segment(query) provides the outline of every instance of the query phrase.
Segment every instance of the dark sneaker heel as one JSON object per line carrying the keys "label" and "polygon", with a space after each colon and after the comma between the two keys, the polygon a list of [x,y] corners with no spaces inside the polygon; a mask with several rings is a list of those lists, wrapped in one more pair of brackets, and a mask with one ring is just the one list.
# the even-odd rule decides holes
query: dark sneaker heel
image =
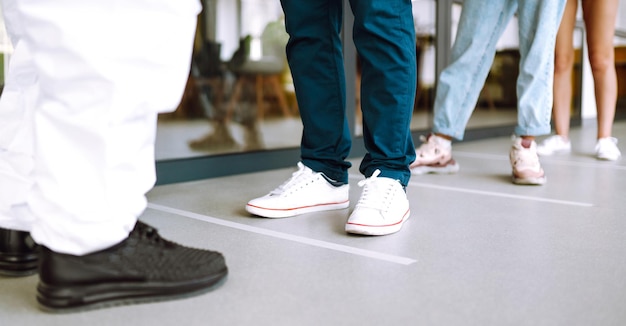
{"label": "dark sneaker heel", "polygon": [[37,273],[38,261],[39,260],[38,247],[34,242],[28,232],[19,231],[0,228],[0,275],[14,277],[28,276]]}

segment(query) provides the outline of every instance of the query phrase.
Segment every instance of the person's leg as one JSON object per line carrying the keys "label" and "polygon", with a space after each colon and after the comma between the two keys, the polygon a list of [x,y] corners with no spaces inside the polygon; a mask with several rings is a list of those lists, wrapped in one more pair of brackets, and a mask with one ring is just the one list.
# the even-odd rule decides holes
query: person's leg
{"label": "person's leg", "polygon": [[517,184],[539,185],[544,184],[546,180],[544,172],[539,162],[535,137],[550,132],[550,117],[552,101],[554,66],[554,49],[556,36],[566,0],[548,1],[520,0],[518,11],[520,62],[520,71],[517,82],[518,106],[518,121],[515,131],[515,137],[510,153],[510,160],[513,172],[512,177],[513,182]]}
{"label": "person's leg", "polygon": [[573,35],[576,22],[576,15],[578,4],[578,0],[566,0],[563,16],[556,36],[554,66],[553,98],[552,119],[554,124],[555,134],[543,140],[543,142],[537,146],[537,154],[546,156],[558,153],[569,153],[571,150],[571,143],[569,139],[571,108],[573,91],[572,78],[574,59]]}
{"label": "person's leg", "polygon": [[21,41],[23,30],[23,21],[15,7],[16,3],[12,0],[3,0],[2,9],[6,27],[12,43],[14,50],[10,58],[5,84],[0,99],[0,227],[5,228],[26,231],[30,231],[31,220],[17,219],[11,212],[11,208],[16,205],[24,204],[32,184],[32,173],[34,165],[33,154],[33,134],[32,117],[35,99],[37,95],[37,75],[33,66],[32,56],[25,43]]}
{"label": "person's leg", "polygon": [[313,0],[309,1],[289,0],[281,0],[286,19],[286,30],[290,37],[286,48],[287,56],[293,79],[302,122],[304,127],[301,143],[301,158],[303,163],[314,171],[323,173],[331,179],[344,183],[348,182],[347,170],[351,164],[345,161],[351,147],[351,138],[345,110],[345,97],[346,91],[341,40],[340,36],[343,12],[341,1],[329,0]]}
{"label": "person's leg", "polygon": [[348,168],[352,165],[346,160],[351,147],[351,137],[345,110],[345,96],[346,91],[341,39],[340,35],[343,13],[342,2],[334,0],[281,0],[285,18],[286,30],[290,37],[286,47],[287,57],[294,83],[303,129],[301,144],[301,160],[298,164],[298,170],[284,183],[264,196],[252,199],[246,205],[246,210],[251,214],[271,218],[291,217],[305,213],[348,208],[349,201]]}
{"label": "person's leg", "polygon": [[[16,209],[15,214],[37,216],[30,233],[35,240],[55,251],[79,255],[106,248],[125,239],[146,206],[145,194],[154,184],[154,142],[157,113],[176,109],[188,75],[196,16],[200,6],[194,1],[161,1],[157,4],[149,1],[133,2],[123,6],[103,2],[98,4],[70,0],[50,2],[42,1],[17,2],[25,25],[23,40],[32,52],[39,81],[39,97],[34,115],[35,131],[35,183],[27,203],[29,209]],[[135,19],[144,11],[148,13],[138,25]],[[172,19],[172,24],[161,24],[164,18]],[[117,23],[110,24],[113,17]]]}
{"label": "person's leg", "polygon": [[612,137],[612,128],[615,114],[617,98],[617,80],[614,59],[614,48],[613,41],[618,4],[618,0],[596,1],[582,0],[583,17],[585,22],[587,43],[589,51],[589,56],[594,82],[597,112],[597,133],[596,158],[606,160],[616,160],[622,155],[617,145],[617,139]]}
{"label": "person's leg", "polygon": [[519,136],[537,136],[549,133],[551,128],[550,121],[553,98],[554,56],[555,41],[566,0],[550,1],[519,0],[518,16],[520,49],[520,70],[517,82],[518,106],[518,122],[514,133]]}
{"label": "person's leg", "polygon": [[[30,234],[41,247],[39,255],[37,300],[44,310],[71,311],[122,304],[170,299],[204,293],[226,277],[227,269],[223,256],[215,251],[188,248],[161,238],[155,229],[136,220],[146,206],[145,194],[154,184],[154,138],[157,113],[174,110],[180,100],[188,73],[196,18],[201,5],[196,1],[135,1],[131,3],[85,2],[77,0],[54,1],[34,0],[17,2],[17,9],[24,24],[23,42],[31,52],[38,88],[33,109],[33,153],[34,169],[30,176],[33,184],[24,204],[12,205],[10,213],[16,219],[28,217],[34,219]],[[4,256],[6,247],[20,247],[11,243],[15,230],[1,229],[0,234],[0,256]],[[135,24],[140,15],[143,24]]]}
{"label": "person's leg", "polygon": [[377,169],[381,171],[380,176],[400,180],[401,184],[406,186],[410,177],[408,166],[414,159],[414,147],[410,131],[410,123],[412,115],[417,77],[415,47],[415,35],[411,2],[407,0],[363,0],[350,2],[355,17],[353,37],[361,62],[361,104],[364,140],[367,151],[359,170],[367,177],[371,176]]}
{"label": "person's leg", "polygon": [[38,248],[29,234],[32,219],[18,219],[12,212],[12,207],[25,204],[33,182],[32,175],[34,165],[33,152],[33,134],[32,117],[34,106],[34,100],[37,95],[37,77],[30,52],[21,40],[23,29],[22,20],[16,8],[16,2],[12,0],[5,0],[1,3],[6,28],[14,49],[10,59],[0,103],[0,275],[11,276],[25,276],[36,273],[38,265]]}
{"label": "person's leg", "polygon": [[422,138],[422,144],[416,150],[416,159],[410,166],[412,174],[439,173],[456,173],[460,167],[452,157],[451,142],[453,138],[463,140],[467,123],[470,118],[495,57],[496,45],[500,37],[517,8],[515,1],[511,0],[488,3],[478,0],[469,0],[464,1],[455,41],[453,45],[450,65],[445,68],[439,76],[434,106],[433,134]]}
{"label": "person's leg", "polygon": [[586,36],[589,53],[589,59],[591,66],[594,81],[598,119],[597,139],[611,137],[617,98],[617,81],[614,60],[614,48],[613,41],[615,29],[615,22],[618,6],[618,0],[593,1],[583,0],[582,5],[583,17],[585,22]]}
{"label": "person's leg", "polygon": [[367,178],[358,184],[363,187],[361,196],[346,224],[345,232],[368,235],[383,235],[398,232],[410,215],[409,203],[404,188],[408,184],[410,176],[409,165],[414,159],[415,153],[409,127],[412,114],[417,79],[416,70],[415,36],[411,0],[354,0],[350,2],[355,17],[354,28],[354,41],[362,63],[361,95],[364,141],[367,152],[360,166],[360,171]]}
{"label": "person's leg", "polygon": [[570,118],[572,98],[572,75],[574,60],[573,33],[575,26],[578,0],[567,0],[562,20],[556,36],[554,67],[554,82],[553,111],[553,119],[556,134],[560,136],[565,140],[569,139]]}
{"label": "person's leg", "polygon": [[438,79],[437,90],[434,107],[433,133],[439,134],[462,140],[467,123],[475,107],[481,90],[494,60],[497,42],[517,8],[516,1],[509,0],[489,2],[478,0],[466,0],[464,2],[457,33],[452,50],[451,64],[443,70]]}

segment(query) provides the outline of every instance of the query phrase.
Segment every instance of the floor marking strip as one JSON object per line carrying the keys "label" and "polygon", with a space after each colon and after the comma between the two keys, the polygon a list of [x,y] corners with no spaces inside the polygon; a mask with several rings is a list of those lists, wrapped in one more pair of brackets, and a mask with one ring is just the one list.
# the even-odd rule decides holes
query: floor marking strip
{"label": "floor marking strip", "polygon": [[423,183],[413,182],[409,181],[409,185],[427,188],[443,190],[460,192],[484,195],[499,197],[518,199],[552,203],[557,204],[570,205],[574,206],[589,207],[595,206],[591,203],[590,203],[551,199],[539,197],[527,196],[510,194],[495,192],[453,187],[443,186],[436,185]]}
{"label": "floor marking strip", "polygon": [[[626,166],[618,165],[611,162],[600,162],[596,163],[586,162],[581,162],[565,160],[561,160],[551,157],[552,158],[542,160],[541,164],[550,165],[554,164],[580,167],[603,168],[608,168],[618,170],[626,170]],[[459,151],[454,151],[454,156],[461,157],[475,158],[490,159],[505,160],[509,160],[508,155],[503,155],[480,153],[465,152]]]}
{"label": "floor marking strip", "polygon": [[[518,195],[487,191],[473,189],[444,186],[436,185],[432,184],[409,181],[409,186],[415,186],[419,187],[450,191],[460,192],[483,195],[508,198],[527,200],[550,203],[586,207],[592,207],[595,206],[591,203],[570,201],[553,199],[538,197]],[[355,179],[363,179],[363,176],[351,174],[348,178]]]}
{"label": "floor marking strip", "polygon": [[328,249],[375,259],[403,265],[410,265],[418,261],[409,258],[386,254],[328,242],[270,230],[225,220],[205,215],[174,208],[153,203],[148,203],[148,208],[160,211],[174,214],[223,226],[272,237],[296,242],[304,244]]}

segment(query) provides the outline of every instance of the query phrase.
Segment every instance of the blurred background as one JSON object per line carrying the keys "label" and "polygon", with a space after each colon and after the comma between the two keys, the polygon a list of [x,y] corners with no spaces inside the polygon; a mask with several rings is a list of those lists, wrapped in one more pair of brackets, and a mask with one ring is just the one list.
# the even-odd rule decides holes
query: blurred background
{"label": "blurred background", "polygon": [[[284,47],[288,39],[284,26],[284,19],[279,0],[202,0],[204,8],[199,17],[193,62],[184,96],[177,111],[159,116],[156,150],[158,179],[160,184],[284,167],[294,165],[299,159],[298,149],[302,128],[290,73],[286,60]],[[415,140],[430,130],[437,74],[448,64],[450,47],[453,41],[459,16],[463,5],[462,1],[446,0],[417,0],[412,2],[417,45],[418,79],[412,125]],[[516,80],[519,63],[517,21],[513,20],[499,41],[496,57],[467,130],[466,140],[511,134],[516,119]],[[358,87],[360,80],[357,56],[351,40],[352,15],[345,0],[344,35],[344,51],[348,90],[347,107],[354,138],[353,158],[363,155]],[[584,28],[581,20],[573,37],[577,55],[572,81],[574,88],[572,111],[572,125],[579,125],[585,119],[594,119],[595,113],[592,90],[582,88],[583,79],[592,80],[584,52]],[[616,64],[619,88],[616,120],[626,117],[626,3],[620,2],[615,39]],[[4,83],[4,74],[13,49],[3,29],[0,34],[0,88]]]}

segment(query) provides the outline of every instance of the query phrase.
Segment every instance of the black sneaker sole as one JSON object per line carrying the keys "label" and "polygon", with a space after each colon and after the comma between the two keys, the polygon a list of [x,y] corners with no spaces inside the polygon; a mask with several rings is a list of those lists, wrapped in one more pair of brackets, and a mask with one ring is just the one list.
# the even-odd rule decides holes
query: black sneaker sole
{"label": "black sneaker sole", "polygon": [[41,310],[54,313],[65,313],[78,312],[125,305],[166,301],[196,296],[209,292],[224,283],[227,277],[228,271],[225,267],[223,271],[203,279],[185,282],[169,282],[165,283],[151,282],[142,283],[134,282],[105,283],[93,285],[77,286],[50,286],[40,282],[37,288],[38,293],[37,300]]}
{"label": "black sneaker sole", "polygon": [[33,275],[37,274],[37,268],[29,269],[24,270],[24,269],[17,270],[9,269],[5,269],[1,267],[0,268],[0,276],[9,277],[24,277]]}
{"label": "black sneaker sole", "polygon": [[37,273],[38,264],[38,260],[29,260],[21,261],[16,259],[12,259],[8,260],[4,259],[0,261],[0,276],[16,277],[20,277],[33,275]]}

